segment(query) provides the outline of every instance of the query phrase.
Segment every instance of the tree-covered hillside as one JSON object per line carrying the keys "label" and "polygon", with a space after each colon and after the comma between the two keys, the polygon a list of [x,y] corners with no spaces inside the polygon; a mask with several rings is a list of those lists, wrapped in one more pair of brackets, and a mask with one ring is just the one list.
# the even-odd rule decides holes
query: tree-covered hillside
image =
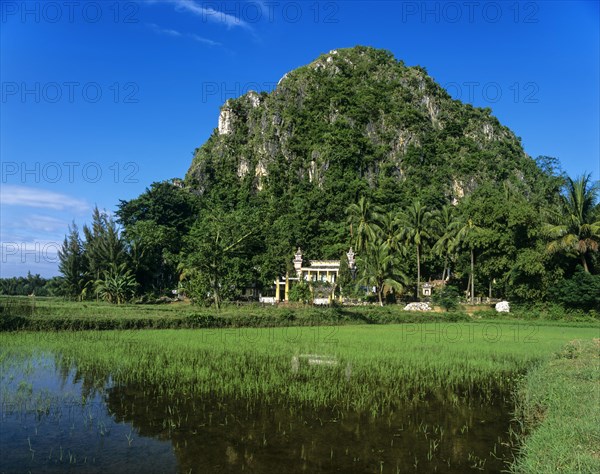
{"label": "tree-covered hillside", "polygon": [[345,220],[345,209],[363,195],[388,209],[400,209],[418,195],[427,206],[439,207],[448,202],[456,202],[485,182],[497,185],[510,181],[530,192],[539,178],[534,161],[526,156],[517,137],[493,117],[490,109],[479,109],[454,100],[419,67],[407,67],[386,51],[363,47],[333,51],[285,75],[271,94],[250,92],[243,97],[227,101],[222,108],[218,127],[206,143],[198,149],[186,178],[186,185],[206,199],[222,204],[239,206],[253,200],[278,202],[273,220],[300,221],[297,226],[283,225],[284,234],[290,234],[290,246],[300,244],[312,254],[336,258],[349,241],[348,231],[339,227]]}
{"label": "tree-covered hillside", "polygon": [[490,109],[479,109],[452,99],[421,67],[407,67],[386,51],[363,47],[333,51],[285,75],[272,93],[249,93],[237,99],[228,100],[222,107],[218,127],[207,142],[197,150],[185,182],[201,194],[213,195],[219,193],[215,188],[234,187],[237,193],[226,198],[242,201],[250,194],[260,191],[275,198],[281,198],[307,188],[317,188],[326,199],[327,217],[334,220],[348,204],[367,192],[384,205],[403,205],[407,198],[420,194],[428,205],[439,205],[462,197],[483,182],[501,183],[508,179],[517,179],[531,186],[534,179],[532,160],[525,155],[518,139],[492,115]]}
{"label": "tree-covered hillside", "polygon": [[[102,285],[101,272],[113,272],[129,258],[128,274],[136,279],[136,293],[161,292],[180,284],[200,300],[217,301],[238,297],[245,287],[267,287],[289,268],[294,250],[300,246],[307,258],[339,259],[352,244],[362,265],[354,283],[378,287],[379,297],[416,297],[419,282],[441,278],[466,293],[529,301],[549,299],[574,275],[578,263],[593,277],[597,274],[600,227],[597,185],[586,176],[572,181],[562,174],[555,158],[541,157],[535,160],[525,154],[518,138],[494,117],[490,109],[479,109],[451,98],[421,67],[407,67],[386,51],[365,47],[335,50],[285,75],[272,93],[254,92],[227,101],[221,109],[217,127],[204,145],[197,149],[185,179],[154,184],[137,199],[121,202],[117,213],[127,254],[95,274],[95,285]],[[65,243],[64,256],[68,256],[69,242],[79,239],[73,234]],[[103,226],[110,231],[114,224],[104,220]]]}

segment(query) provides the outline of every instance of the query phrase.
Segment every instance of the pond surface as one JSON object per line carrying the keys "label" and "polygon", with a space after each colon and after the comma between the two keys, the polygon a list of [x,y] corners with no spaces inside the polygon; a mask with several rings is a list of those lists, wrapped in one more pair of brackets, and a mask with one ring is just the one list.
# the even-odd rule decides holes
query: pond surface
{"label": "pond surface", "polygon": [[101,379],[62,365],[59,358],[44,356],[5,366],[1,375],[0,473],[32,472],[142,473],[284,472],[427,473],[502,472],[514,454],[509,445],[510,407],[507,402],[485,403],[475,400],[451,403],[434,400],[404,406],[374,418],[370,414],[332,408],[317,410],[282,404],[269,406],[238,400],[180,394],[168,397],[151,385],[117,385],[110,377]]}

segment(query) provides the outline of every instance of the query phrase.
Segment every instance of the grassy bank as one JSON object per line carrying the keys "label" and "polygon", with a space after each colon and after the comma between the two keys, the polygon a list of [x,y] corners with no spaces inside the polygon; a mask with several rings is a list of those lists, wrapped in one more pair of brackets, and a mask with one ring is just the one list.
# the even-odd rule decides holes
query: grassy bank
{"label": "grassy bank", "polygon": [[181,302],[161,305],[113,305],[101,302],[75,302],[49,298],[38,298],[34,300],[27,298],[0,298],[0,331],[27,330],[39,331],[52,330],[99,330],[224,328],[233,327],[268,327],[359,324],[380,324],[421,322],[466,321],[471,319],[464,313],[420,313],[403,311],[399,306],[380,307],[376,306],[316,308],[318,307],[254,305],[226,306],[219,312],[212,308],[205,308]]}
{"label": "grassy bank", "polygon": [[525,428],[523,443],[520,455],[512,470],[516,473],[536,474],[562,472],[575,473],[600,473],[600,339],[584,340],[574,339],[558,352],[554,358],[529,370],[519,387],[517,398],[517,413]]}
{"label": "grassy bank", "polygon": [[472,312],[432,312],[424,313],[403,311],[400,305],[380,306],[351,306],[323,308],[295,306],[231,305],[218,312],[213,309],[194,306],[183,302],[159,305],[113,305],[101,302],[80,302],[66,301],[54,298],[0,298],[0,331],[29,330],[41,331],[60,330],[107,330],[203,328],[260,327],[363,324],[381,324],[435,322],[466,322],[475,319],[487,319],[495,321],[526,321],[533,324],[550,320],[569,324],[576,323],[594,325],[600,322],[591,315],[580,314],[554,313],[550,317],[542,312],[519,310],[509,314],[499,314],[492,310]]}

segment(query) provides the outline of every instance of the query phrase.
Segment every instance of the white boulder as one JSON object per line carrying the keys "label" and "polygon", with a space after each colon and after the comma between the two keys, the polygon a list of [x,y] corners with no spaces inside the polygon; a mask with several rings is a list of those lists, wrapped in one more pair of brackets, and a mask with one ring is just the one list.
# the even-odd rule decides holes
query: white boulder
{"label": "white boulder", "polygon": [[502,312],[509,313],[510,311],[510,306],[508,301],[501,301],[496,304],[495,307],[496,312]]}
{"label": "white boulder", "polygon": [[429,305],[428,303],[420,302],[413,302],[408,304],[404,307],[405,312],[406,311],[431,311],[432,309]]}

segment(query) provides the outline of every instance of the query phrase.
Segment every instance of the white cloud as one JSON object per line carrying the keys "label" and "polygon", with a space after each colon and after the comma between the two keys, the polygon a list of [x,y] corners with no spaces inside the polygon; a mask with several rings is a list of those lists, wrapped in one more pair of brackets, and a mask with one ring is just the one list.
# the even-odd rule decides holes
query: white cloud
{"label": "white cloud", "polygon": [[187,11],[197,16],[201,17],[203,21],[208,21],[220,24],[226,26],[227,28],[240,27],[248,30],[252,30],[249,24],[243,20],[233,15],[216,10],[210,6],[206,5],[200,5],[193,0],[173,0],[173,2],[176,6],[176,10]]}
{"label": "white cloud", "polygon": [[28,215],[26,219],[19,220],[17,223],[18,227],[26,229],[30,229],[36,231],[41,231],[49,233],[59,231],[66,233],[69,223],[62,219],[46,215],[36,214]]}
{"label": "white cloud", "polygon": [[178,31],[176,30],[163,28],[153,23],[149,23],[148,25],[155,33],[175,37],[180,37],[183,35]]}
{"label": "white cloud", "polygon": [[189,37],[197,41],[210,46],[222,46],[222,44],[218,42],[205,38],[195,34],[189,34]]}
{"label": "white cloud", "polygon": [[[185,35],[179,31],[167,28],[163,28],[159,26],[155,23],[147,23],[148,27],[157,34],[171,36],[175,38],[179,38]],[[206,45],[211,46],[224,46],[218,42],[193,33],[187,33],[185,36]]]}
{"label": "white cloud", "polygon": [[50,209],[62,211],[65,210],[72,210],[80,212],[88,211],[90,208],[89,204],[82,200],[67,195],[46,190],[23,186],[9,185],[5,184],[0,189],[0,204],[8,206],[21,206],[38,208],[43,209]]}
{"label": "white cloud", "polygon": [[[158,34],[163,35],[174,37],[180,37],[184,36],[182,33],[176,30],[163,28],[153,23],[150,23],[146,25],[151,28],[154,32]],[[184,35],[198,42],[211,46],[222,46],[222,44],[213,40],[200,36],[196,34],[188,34]]]}

